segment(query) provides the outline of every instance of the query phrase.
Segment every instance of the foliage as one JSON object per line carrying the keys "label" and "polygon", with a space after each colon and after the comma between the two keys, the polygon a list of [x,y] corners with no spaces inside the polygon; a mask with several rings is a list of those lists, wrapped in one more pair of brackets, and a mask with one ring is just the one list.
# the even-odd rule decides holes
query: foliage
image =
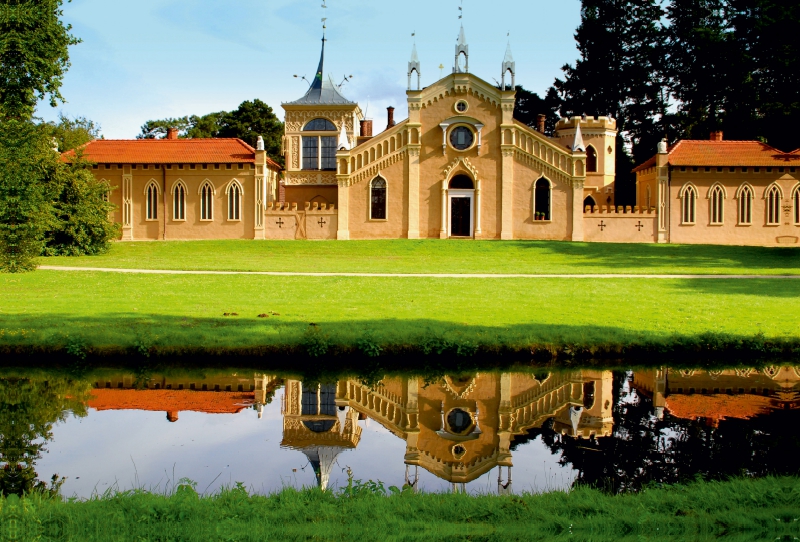
{"label": "foliage", "polygon": [[44,379],[0,379],[0,462],[2,466],[0,473],[0,492],[3,496],[28,494],[36,492],[51,496],[56,496],[64,480],[55,475],[49,485],[36,479],[35,462],[45,450],[45,443],[51,439],[53,424],[65,421],[69,413],[81,417],[86,415],[85,401],[88,395],[88,384],[57,377]]}
{"label": "foliage", "polygon": [[48,181],[58,167],[57,156],[40,130],[30,122],[9,119],[0,123],[0,270],[12,272],[28,271],[35,268],[35,258],[41,254],[46,233],[53,225],[52,202],[57,192],[56,187]]}
{"label": "foliage", "polygon": [[229,112],[222,111],[201,116],[191,116],[148,121],[143,125],[137,139],[151,139],[165,137],[169,127],[179,129],[179,137],[188,138],[208,138],[212,137],[229,138],[239,138],[255,148],[258,136],[263,136],[267,155],[282,164],[283,160],[280,150],[283,125],[278,119],[271,107],[259,99],[242,102],[236,110]]}
{"label": "foliage", "polygon": [[554,88],[550,88],[544,98],[517,85],[516,90],[516,98],[513,118],[533,128],[538,127],[537,118],[540,113],[546,115],[545,124],[545,135],[552,136],[555,130],[556,123],[559,119],[558,111],[561,103],[559,98]]}
{"label": "foliage", "polygon": [[54,122],[42,123],[40,126],[46,135],[55,141],[59,152],[63,152],[76,149],[87,143],[100,137],[100,127],[94,122],[84,117],[71,118],[63,114],[59,114],[59,122]]}
{"label": "foliage", "polygon": [[109,217],[116,206],[107,201],[107,194],[114,188],[95,178],[85,161],[78,157],[71,163],[58,163],[51,183],[59,189],[52,207],[54,215],[51,229],[48,230],[43,254],[48,256],[61,255],[71,256],[100,254],[108,250],[111,241],[119,235],[119,224],[112,223]]}
{"label": "foliage", "polygon": [[80,41],[69,34],[71,28],[60,21],[62,0],[3,0],[0,4],[0,78],[0,119],[30,120],[38,100],[48,98],[51,106],[55,107],[58,101],[63,101],[60,91],[63,76],[69,66],[68,46],[76,44]]}
{"label": "foliage", "polygon": [[286,489],[270,496],[250,495],[239,486],[221,491],[215,495],[199,497],[188,482],[171,495],[157,495],[142,491],[111,493],[86,501],[72,499],[67,502],[34,498],[1,500],[2,514],[15,514],[15,527],[29,526],[30,538],[94,541],[131,540],[231,541],[236,540],[548,540],[592,540],[598,542],[646,540],[690,540],[701,542],[720,540],[791,540],[798,536],[798,479],[786,477],[757,480],[738,479],[719,483],[696,482],[686,486],[670,486],[630,495],[611,496],[592,489],[511,496],[394,493],[389,497],[367,494],[354,498],[313,490]]}

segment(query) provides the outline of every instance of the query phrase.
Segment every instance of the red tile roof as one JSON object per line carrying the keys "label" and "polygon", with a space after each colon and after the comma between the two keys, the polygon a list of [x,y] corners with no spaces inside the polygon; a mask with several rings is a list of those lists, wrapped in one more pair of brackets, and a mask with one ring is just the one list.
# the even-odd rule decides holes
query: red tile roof
{"label": "red tile roof", "polygon": [[[101,139],[92,141],[78,149],[87,160],[100,164],[180,164],[255,163],[255,150],[241,139],[227,138],[215,138],[213,139],[173,139],[109,140]],[[65,161],[75,155],[75,151],[69,151],[63,154]],[[281,167],[268,157],[267,164],[274,168]]]}
{"label": "red tile roof", "polygon": [[[669,148],[668,153],[669,157],[668,162],[671,166],[734,167],[776,167],[790,165],[800,165],[800,152],[786,153],[758,141],[723,141],[701,140],[681,140]],[[654,167],[656,163],[656,155],[637,167],[632,171],[636,172]]]}
{"label": "red tile roof", "polygon": [[91,391],[92,398],[87,402],[88,406],[96,410],[135,410],[175,412],[182,411],[190,411],[207,413],[230,414],[237,413],[254,404],[254,392],[224,392],[173,390],[96,389]]}

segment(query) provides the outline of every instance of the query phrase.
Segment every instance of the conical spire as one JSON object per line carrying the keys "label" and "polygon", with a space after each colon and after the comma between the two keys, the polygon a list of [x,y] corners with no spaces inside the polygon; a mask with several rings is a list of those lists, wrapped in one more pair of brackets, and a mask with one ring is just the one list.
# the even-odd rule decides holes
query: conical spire
{"label": "conical spire", "polygon": [[342,124],[339,136],[338,144],[337,146],[338,150],[350,150],[350,146],[348,137],[346,131],[346,127],[343,121]]}
{"label": "conical spire", "polygon": [[572,152],[585,152],[586,150],[582,135],[580,122],[578,122],[576,131],[574,139],[572,146]]}
{"label": "conical spire", "polygon": [[411,90],[411,79],[412,73],[416,71],[417,77],[417,90],[421,89],[420,88],[421,69],[416,47],[416,45],[414,42],[411,58],[408,64],[408,90]]}
{"label": "conical spire", "polygon": [[514,90],[515,88],[515,62],[513,58],[509,40],[502,65],[501,85],[501,89],[506,90],[505,76],[509,71],[511,74],[511,89]]}
{"label": "conical spire", "polygon": [[324,68],[325,46],[326,39],[323,35],[322,42],[322,49],[318,68],[309,88],[304,97],[288,104],[321,104],[325,105],[344,104],[350,105],[355,103],[345,98],[331,79],[324,77]]}
{"label": "conical spire", "polygon": [[[468,61],[469,55],[469,47],[466,41],[464,28],[462,23],[460,30],[458,41],[455,50],[455,58],[454,73],[468,73],[469,71]],[[465,58],[465,64],[463,68],[459,65],[459,59],[461,54],[463,54]]]}

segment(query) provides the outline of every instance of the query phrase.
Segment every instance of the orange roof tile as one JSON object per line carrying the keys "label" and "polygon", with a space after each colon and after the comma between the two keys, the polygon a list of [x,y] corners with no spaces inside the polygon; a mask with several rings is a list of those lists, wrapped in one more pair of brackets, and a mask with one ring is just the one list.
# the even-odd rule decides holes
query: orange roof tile
{"label": "orange roof tile", "polygon": [[[785,153],[761,142],[755,141],[723,141],[701,140],[680,140],[668,150],[668,163],[673,166],[732,167],[776,167],[790,165],[800,165],[800,154],[797,150],[792,153]],[[636,172],[654,167],[656,163],[656,155],[632,170]]]}
{"label": "orange roof tile", "polygon": [[[79,148],[84,158],[99,164],[197,164],[234,163],[255,163],[255,150],[241,139],[208,138],[210,139],[173,139],[109,140],[101,139],[92,141]],[[75,155],[75,151],[67,151],[62,156],[66,160]],[[281,168],[278,164],[268,158],[268,164],[275,168]]]}
{"label": "orange roof tile", "polygon": [[237,413],[254,404],[254,394],[246,392],[228,392],[173,390],[154,390],[108,389],[102,388],[91,390],[92,398],[87,402],[88,406],[96,410],[136,410],[169,412],[188,411],[211,413]]}
{"label": "orange roof tile", "polygon": [[666,399],[666,406],[672,415],[679,418],[690,419],[704,418],[710,421],[715,425],[721,420],[728,418],[749,419],[757,415],[766,413],[773,409],[769,398],[755,395],[719,395],[672,395]]}

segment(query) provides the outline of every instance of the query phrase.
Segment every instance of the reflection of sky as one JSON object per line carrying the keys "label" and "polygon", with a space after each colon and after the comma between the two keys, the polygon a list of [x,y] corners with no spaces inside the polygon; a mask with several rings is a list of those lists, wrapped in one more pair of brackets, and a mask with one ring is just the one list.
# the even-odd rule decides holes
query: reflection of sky
{"label": "reflection of sky", "polygon": [[[199,491],[215,491],[221,486],[242,482],[252,491],[262,493],[274,492],[285,486],[297,487],[315,485],[314,474],[305,455],[300,451],[281,448],[282,428],[280,391],[272,403],[264,408],[263,418],[259,420],[255,411],[245,410],[237,414],[209,414],[181,412],[177,423],[168,423],[165,412],[127,411],[97,411],[90,409],[87,417],[80,419],[72,417],[54,428],[52,441],[46,444],[48,451],[36,464],[39,479],[48,480],[55,472],[68,478],[61,491],[67,496],[87,497],[116,486],[120,491],[137,487],[164,491],[166,484],[185,477],[195,481]],[[405,471],[405,442],[372,420],[359,422],[364,429],[357,449],[341,451],[330,477],[330,487],[334,489],[347,484],[346,468],[350,466],[356,479],[382,481],[387,486],[403,486]],[[563,468],[538,437],[513,451],[513,488],[517,492],[568,488],[576,474],[570,467]],[[498,472],[496,468],[467,485],[469,491],[477,493],[496,492]],[[447,491],[449,484],[420,468],[419,488],[425,491]]]}

